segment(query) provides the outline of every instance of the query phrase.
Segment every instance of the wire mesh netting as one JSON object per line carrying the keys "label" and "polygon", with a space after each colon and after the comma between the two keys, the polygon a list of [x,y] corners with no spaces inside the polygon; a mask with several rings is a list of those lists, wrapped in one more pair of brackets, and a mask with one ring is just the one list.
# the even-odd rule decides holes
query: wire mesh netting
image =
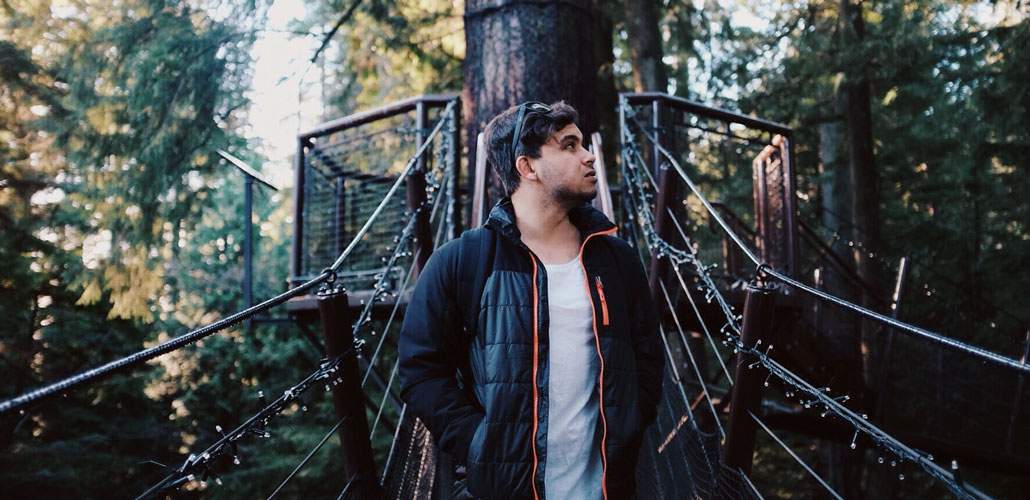
{"label": "wire mesh netting", "polygon": [[[347,245],[383,199],[415,153],[421,141],[442,116],[441,108],[429,107],[424,128],[419,129],[415,111],[390,116],[357,127],[336,131],[315,137],[304,153],[304,201],[302,219],[302,252],[298,279],[317,274],[334,260]],[[347,259],[338,275],[349,288],[384,271],[383,254],[392,249],[399,230],[410,217],[409,201],[401,195],[394,197],[379,215],[376,222],[361,239],[361,249]],[[420,159],[418,169],[430,172],[443,172],[436,166],[444,162],[452,162],[456,139],[453,131],[447,131],[436,136]],[[398,274],[392,278],[396,282],[403,277]]]}

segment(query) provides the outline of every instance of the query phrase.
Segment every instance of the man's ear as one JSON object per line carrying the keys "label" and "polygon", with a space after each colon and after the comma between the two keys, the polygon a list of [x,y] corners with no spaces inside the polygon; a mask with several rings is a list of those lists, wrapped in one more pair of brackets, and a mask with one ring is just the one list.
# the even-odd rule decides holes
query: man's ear
{"label": "man's ear", "polygon": [[516,159],[516,169],[520,176],[532,180],[537,180],[538,178],[535,168],[530,161],[529,157],[522,155]]}

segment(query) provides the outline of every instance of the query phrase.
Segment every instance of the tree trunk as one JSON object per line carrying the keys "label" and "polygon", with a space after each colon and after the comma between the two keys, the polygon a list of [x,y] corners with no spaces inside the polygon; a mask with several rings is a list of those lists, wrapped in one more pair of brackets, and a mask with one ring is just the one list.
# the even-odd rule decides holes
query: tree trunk
{"label": "tree trunk", "polygon": [[[580,114],[579,126],[587,137],[594,131],[601,130],[607,144],[614,144],[615,102],[614,80],[611,76],[611,23],[604,15],[599,0],[542,0],[534,1],[502,0],[467,0],[465,8],[466,57],[464,63],[463,109],[469,148],[469,158],[476,158],[475,139],[491,118],[513,105],[529,100],[548,102],[564,100],[576,108]],[[494,201],[503,191],[496,176],[492,176],[490,195]]]}
{"label": "tree trunk", "polygon": [[657,3],[649,0],[625,0],[624,4],[626,19],[627,40],[632,71],[634,88],[636,92],[651,91],[666,92],[668,83],[665,68],[662,61],[663,53],[659,27]]}
{"label": "tree trunk", "polygon": [[[852,203],[854,252],[857,274],[868,287],[859,290],[862,305],[873,310],[884,310],[875,295],[883,296],[882,278],[873,258],[881,254],[879,203],[879,175],[875,164],[871,112],[871,87],[867,60],[860,56],[844,63],[845,78],[843,87],[844,109],[847,124],[848,148],[848,159],[853,196]],[[880,325],[870,320],[862,320],[861,328],[862,375],[867,388],[879,388],[878,373],[881,341],[877,338],[882,331]],[[866,41],[862,1],[841,0],[841,14],[843,41],[841,50],[861,54],[861,49]],[[863,490],[870,498],[891,498],[885,469],[873,466]],[[855,401],[855,407],[868,411],[873,404],[868,391]]]}
{"label": "tree trunk", "polygon": [[[871,87],[866,63],[845,65],[853,69],[845,74],[844,94],[849,150],[849,165],[854,196],[852,202],[854,219],[853,236],[855,241],[863,244],[855,246],[855,260],[859,276],[875,290],[882,290],[880,274],[872,258],[881,252],[879,209],[879,176],[874,160],[871,108]],[[864,42],[865,32],[861,3],[856,4],[849,0],[842,0],[842,15],[845,46],[859,46]],[[868,387],[875,387],[875,369],[877,358],[875,336],[878,326],[866,320],[862,330],[862,338],[864,357],[864,376]],[[862,290],[862,305],[871,309],[881,309],[875,298],[869,291]]]}
{"label": "tree trunk", "polygon": [[[837,99],[832,120],[819,125],[820,193],[823,225],[841,236],[830,242],[831,249],[840,262],[851,263],[852,259],[847,246],[850,228],[847,222],[853,219],[850,167],[846,157],[845,124],[839,112],[843,106],[842,99]],[[825,349],[831,380],[840,381],[841,386],[834,389],[857,395],[864,389],[863,370],[858,318],[854,314],[828,304],[819,304],[816,321],[821,337],[821,347]],[[852,498],[861,491],[861,458],[848,445],[824,441],[821,443],[828,479],[834,488]],[[842,271],[829,263],[828,257],[821,273],[822,286],[827,292],[848,300],[856,300],[855,288]]]}

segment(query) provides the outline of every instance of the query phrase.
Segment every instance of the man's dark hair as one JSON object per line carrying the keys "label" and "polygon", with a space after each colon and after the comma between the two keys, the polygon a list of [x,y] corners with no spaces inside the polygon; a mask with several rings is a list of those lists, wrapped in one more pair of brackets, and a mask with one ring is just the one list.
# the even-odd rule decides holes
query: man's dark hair
{"label": "man's dark hair", "polygon": [[550,112],[526,110],[519,139],[516,144],[514,156],[512,151],[513,135],[518,124],[516,122],[519,106],[509,108],[492,119],[487,125],[484,131],[484,138],[489,162],[502,182],[506,195],[510,196],[519,187],[520,178],[515,165],[516,159],[520,154],[539,159],[541,146],[556,132],[578,120],[578,112],[562,100],[549,105]]}

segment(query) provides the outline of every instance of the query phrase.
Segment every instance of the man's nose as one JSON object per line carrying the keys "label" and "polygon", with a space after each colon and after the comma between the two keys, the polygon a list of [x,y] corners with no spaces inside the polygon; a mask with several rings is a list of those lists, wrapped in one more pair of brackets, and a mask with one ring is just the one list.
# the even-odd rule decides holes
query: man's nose
{"label": "man's nose", "polygon": [[582,160],[585,165],[590,165],[591,167],[594,163],[596,159],[595,155],[588,150],[589,149],[584,149],[585,153],[583,160]]}

